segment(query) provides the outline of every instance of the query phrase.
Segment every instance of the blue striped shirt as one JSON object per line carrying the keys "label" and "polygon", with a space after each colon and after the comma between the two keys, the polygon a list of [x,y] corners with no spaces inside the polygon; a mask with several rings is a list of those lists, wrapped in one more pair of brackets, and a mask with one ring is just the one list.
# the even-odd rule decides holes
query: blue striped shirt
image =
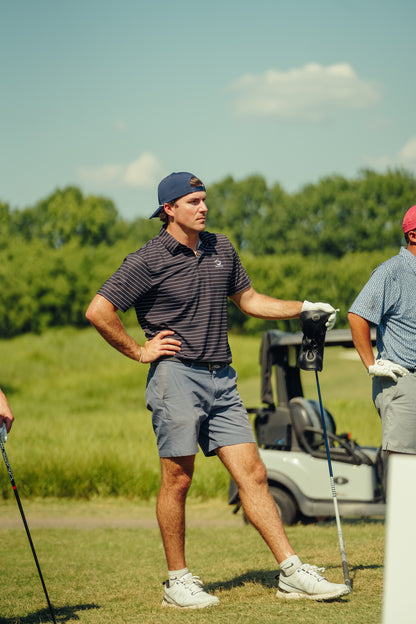
{"label": "blue striped shirt", "polygon": [[403,246],[397,255],[384,262],[376,268],[350,308],[350,312],[359,315],[372,324],[377,326],[377,348],[379,357],[387,359],[400,364],[408,368],[416,368],[416,257]]}
{"label": "blue striped shirt", "polygon": [[159,234],[138,250],[128,255],[121,266],[105,283],[98,292],[124,313],[133,305],[139,322],[148,340],[164,329],[174,330],[174,337],[182,342],[179,358],[187,360],[204,361],[231,362],[231,353],[228,341],[227,322],[227,298],[249,287],[251,282],[239,259],[237,252],[225,235],[206,232],[200,233],[200,243],[196,254],[188,247],[180,243],[163,228]]}

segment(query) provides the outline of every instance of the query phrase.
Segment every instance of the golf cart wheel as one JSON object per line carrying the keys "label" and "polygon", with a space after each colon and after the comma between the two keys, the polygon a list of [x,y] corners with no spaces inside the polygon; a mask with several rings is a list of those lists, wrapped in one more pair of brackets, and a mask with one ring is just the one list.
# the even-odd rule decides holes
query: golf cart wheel
{"label": "golf cart wheel", "polygon": [[291,495],[282,489],[276,486],[270,485],[269,488],[270,493],[273,498],[277,508],[283,524],[288,525],[292,525],[295,523],[297,516],[297,507],[295,502]]}

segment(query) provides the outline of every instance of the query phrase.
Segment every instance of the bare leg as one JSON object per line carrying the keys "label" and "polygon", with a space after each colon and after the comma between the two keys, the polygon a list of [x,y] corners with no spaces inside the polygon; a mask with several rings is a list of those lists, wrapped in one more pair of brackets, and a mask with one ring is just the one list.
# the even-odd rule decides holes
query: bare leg
{"label": "bare leg", "polygon": [[185,505],[187,493],[191,484],[194,468],[194,455],[176,458],[161,458],[161,485],[157,502],[157,517],[162,537],[169,571],[178,570],[186,568],[185,557]]}
{"label": "bare leg", "polygon": [[275,504],[268,490],[266,472],[264,465],[260,458],[256,444],[252,443],[247,443],[217,448],[217,454],[238,486],[240,498],[247,517],[263,538],[271,550],[279,564],[284,560],[295,554],[286,534]]}

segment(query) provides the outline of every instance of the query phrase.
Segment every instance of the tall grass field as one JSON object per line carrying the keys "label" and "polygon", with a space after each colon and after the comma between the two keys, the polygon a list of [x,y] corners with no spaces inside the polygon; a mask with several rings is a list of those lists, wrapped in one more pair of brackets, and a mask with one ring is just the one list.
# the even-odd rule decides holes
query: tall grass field
{"label": "tall grass field", "polygon": [[[58,497],[87,499],[97,496],[118,496],[148,500],[156,495],[159,483],[159,464],[149,412],[146,408],[144,394],[148,367],[129,360],[107,345],[93,328],[79,330],[66,328],[49,331],[41,335],[24,335],[8,341],[0,341],[0,385],[7,395],[15,416],[15,422],[7,444],[7,452],[23,497]],[[381,437],[381,428],[378,416],[371,402],[371,381],[353,349],[327,348],[324,357],[324,368],[319,378],[324,405],[335,417],[338,431],[349,431],[360,444],[379,446]],[[260,376],[259,353],[261,337],[230,336],[234,364],[239,376],[239,388],[246,407],[260,407]],[[228,475],[216,458],[205,458],[198,453],[196,474],[189,496],[201,499],[225,496],[228,488]],[[305,397],[317,399],[314,373],[302,372]],[[6,471],[0,469],[0,496],[5,498],[13,496]],[[144,337],[133,326],[129,331],[141,342]]]}

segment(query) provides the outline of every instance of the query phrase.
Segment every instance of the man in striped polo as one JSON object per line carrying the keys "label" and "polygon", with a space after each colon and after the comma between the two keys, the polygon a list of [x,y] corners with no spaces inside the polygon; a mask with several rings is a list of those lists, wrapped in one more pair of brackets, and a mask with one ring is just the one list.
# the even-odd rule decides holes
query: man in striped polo
{"label": "man in striped polo", "polygon": [[[416,418],[415,414],[416,394],[416,354],[415,341],[416,317],[416,206],[412,206],[405,214],[402,225],[406,246],[401,248],[399,254],[392,257],[377,267],[351,306],[348,316],[351,328],[354,344],[369,374],[373,376],[373,400],[382,421],[382,449],[388,453],[416,454]],[[370,325],[374,325],[378,328],[376,334],[377,358],[375,360],[370,337]]]}
{"label": "man in striped polo", "polygon": [[[323,309],[330,313],[329,328],[335,323],[336,310],[329,304],[278,300],[256,292],[233,246],[225,235],[206,232],[206,189],[200,179],[187,172],[170,174],[160,182],[158,189],[158,207],[150,218],[159,217],[163,224],[160,233],[137,251],[128,255],[122,265],[102,286],[88,308],[86,317],[112,346],[131,359],[150,365],[146,389],[146,404],[151,413],[161,464],[161,485],[157,503],[157,516],[166,555],[169,577],[165,584],[163,605],[184,608],[201,608],[219,604],[218,598],[204,591],[201,580],[187,569],[184,552],[185,534],[185,501],[193,476],[195,456],[199,446],[206,456],[218,455],[236,483],[246,515],[265,540],[280,566],[278,596],[284,598],[334,599],[350,592],[346,585],[331,583],[318,573],[316,566],[302,564],[289,542],[267,485],[266,470],[260,458],[249,418],[238,393],[227,333],[227,301],[229,297],[244,313],[260,318],[274,320],[297,318],[303,310]],[[126,332],[116,310],[127,311],[132,305],[147,339],[141,346]]]}

